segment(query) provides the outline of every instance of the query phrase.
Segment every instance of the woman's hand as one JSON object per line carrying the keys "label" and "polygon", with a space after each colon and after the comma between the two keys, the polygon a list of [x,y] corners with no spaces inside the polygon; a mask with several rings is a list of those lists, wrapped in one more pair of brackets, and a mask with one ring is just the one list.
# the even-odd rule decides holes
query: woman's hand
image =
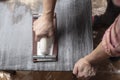
{"label": "woman's hand", "polygon": [[73,75],[74,73],[77,77],[78,78],[86,78],[87,79],[95,75],[96,73],[95,69],[94,68],[86,59],[83,58],[79,60],[75,65],[73,71]]}
{"label": "woman's hand", "polygon": [[95,75],[96,74],[96,70],[94,69],[93,65],[95,65],[110,57],[104,50],[103,45],[102,47],[102,43],[101,43],[96,47],[98,48],[96,48],[89,54],[83,58],[78,61],[75,65],[73,72],[73,74],[74,74],[79,78],[88,78]]}
{"label": "woman's hand", "polygon": [[38,40],[36,41],[40,40],[40,38],[45,36],[49,37],[53,35],[54,31],[53,33],[54,29],[53,24],[53,16],[51,15],[43,14],[41,17],[34,21],[33,26],[33,32],[34,30],[36,37],[35,35],[35,40]]}

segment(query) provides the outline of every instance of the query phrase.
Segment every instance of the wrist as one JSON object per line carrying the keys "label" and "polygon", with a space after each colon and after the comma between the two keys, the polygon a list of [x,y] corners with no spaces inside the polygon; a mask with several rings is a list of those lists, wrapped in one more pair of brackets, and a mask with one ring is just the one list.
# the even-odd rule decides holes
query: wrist
{"label": "wrist", "polygon": [[42,14],[43,15],[39,18],[41,18],[46,21],[51,21],[49,22],[53,21],[53,16],[52,15]]}
{"label": "wrist", "polygon": [[43,11],[42,16],[43,17],[48,20],[51,21],[52,21],[54,17],[54,13],[44,13]]}
{"label": "wrist", "polygon": [[94,50],[93,52],[83,58],[91,64],[94,65],[98,63],[98,60],[97,60],[95,55],[92,54],[95,54]]}
{"label": "wrist", "polygon": [[89,64],[90,65],[91,64],[87,59],[83,58],[79,60],[82,60],[85,64]]}
{"label": "wrist", "polygon": [[88,63],[93,64],[93,60],[88,56],[85,56],[84,58]]}
{"label": "wrist", "polygon": [[43,11],[42,14],[49,17],[54,17],[54,12],[52,11]]}

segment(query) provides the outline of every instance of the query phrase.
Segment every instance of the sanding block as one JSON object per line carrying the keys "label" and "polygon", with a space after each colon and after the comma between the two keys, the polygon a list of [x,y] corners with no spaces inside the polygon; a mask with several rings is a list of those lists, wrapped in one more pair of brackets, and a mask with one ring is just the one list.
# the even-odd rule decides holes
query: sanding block
{"label": "sanding block", "polygon": [[[55,27],[54,32],[53,36],[49,37],[45,36],[40,39],[40,41],[36,41],[35,38],[35,34],[33,30],[33,62],[52,62],[57,61],[58,52],[58,48],[57,33],[57,22],[56,15],[54,15],[53,21],[54,27],[53,25],[54,29]],[[41,16],[41,14],[33,14],[33,22]]]}

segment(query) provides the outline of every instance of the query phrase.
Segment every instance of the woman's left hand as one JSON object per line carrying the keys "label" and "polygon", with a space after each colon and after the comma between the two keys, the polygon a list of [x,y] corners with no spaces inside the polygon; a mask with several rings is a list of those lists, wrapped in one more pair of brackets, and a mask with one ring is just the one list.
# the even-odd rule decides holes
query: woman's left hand
{"label": "woman's left hand", "polygon": [[78,78],[86,78],[87,79],[95,75],[96,73],[95,69],[94,68],[86,59],[83,58],[79,60],[75,65],[73,71],[73,75],[74,73],[77,77]]}

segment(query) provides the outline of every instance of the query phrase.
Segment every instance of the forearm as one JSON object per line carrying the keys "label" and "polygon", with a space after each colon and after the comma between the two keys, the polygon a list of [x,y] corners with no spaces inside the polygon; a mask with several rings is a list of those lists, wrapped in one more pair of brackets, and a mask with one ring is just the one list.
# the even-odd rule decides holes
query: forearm
{"label": "forearm", "polygon": [[110,56],[105,52],[103,46],[102,48],[101,42],[96,49],[92,51],[92,53],[86,56],[85,55],[85,59],[91,63],[92,64],[96,64],[100,62],[105,59],[109,58]]}
{"label": "forearm", "polygon": [[56,2],[56,0],[43,0],[43,14],[52,15],[54,15],[54,11]]}

